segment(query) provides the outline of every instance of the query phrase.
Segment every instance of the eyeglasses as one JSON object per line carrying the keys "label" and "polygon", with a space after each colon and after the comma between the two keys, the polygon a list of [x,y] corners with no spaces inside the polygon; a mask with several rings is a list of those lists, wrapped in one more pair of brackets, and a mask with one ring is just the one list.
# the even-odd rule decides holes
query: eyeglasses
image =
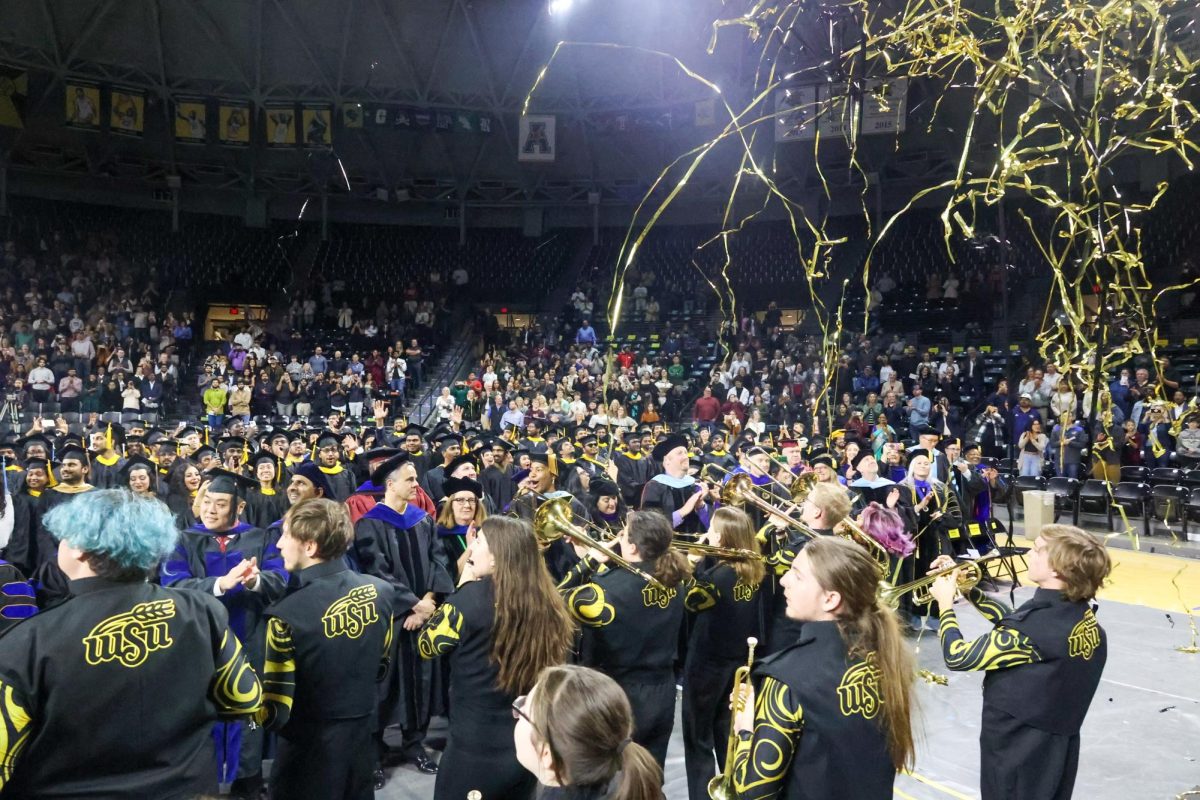
{"label": "eyeglasses", "polygon": [[471,497],[467,498],[453,498],[451,502],[455,504],[466,505],[473,505],[477,502],[475,497]]}
{"label": "eyeglasses", "polygon": [[512,704],[511,709],[514,721],[523,719],[532,726],[536,728],[531,718],[523,711],[528,699],[528,695],[521,695],[516,698]]}

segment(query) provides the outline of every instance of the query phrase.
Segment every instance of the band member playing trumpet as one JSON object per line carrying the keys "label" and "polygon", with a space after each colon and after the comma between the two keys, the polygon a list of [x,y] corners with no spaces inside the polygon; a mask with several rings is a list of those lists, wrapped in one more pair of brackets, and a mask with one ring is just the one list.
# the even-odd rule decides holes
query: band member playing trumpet
{"label": "band member playing trumpet", "polygon": [[[1079,528],[1063,525],[1044,526],[1028,556],[1028,578],[1038,586],[1033,598],[1014,611],[984,595],[976,586],[966,595],[970,603],[995,626],[991,632],[970,642],[963,639],[953,608],[957,585],[953,571],[935,580],[930,590],[939,607],[939,634],[946,666],[955,671],[985,670],[981,742],[981,791],[983,800],[1066,799],[1072,795],[1080,747],[1080,729],[1098,685],[1106,660],[1106,634],[1097,622],[1092,601],[1111,570],[1111,561],[1103,543]],[[931,565],[934,571],[954,565],[951,558],[942,556]]]}
{"label": "band member playing trumpet", "polygon": [[[520,482],[520,487],[508,511],[533,525],[539,507],[548,499],[569,498],[572,520],[575,525],[585,528],[590,517],[585,506],[570,493],[558,491],[555,487],[558,470],[557,460],[551,453],[532,453],[529,457],[530,461],[528,474]],[[549,544],[543,551],[544,559],[552,577],[556,582],[562,580],[578,559],[571,547],[562,539]]]}
{"label": "band member playing trumpet", "polygon": [[914,753],[911,716],[911,696],[916,666],[892,611],[877,599],[878,574],[876,563],[862,546],[837,537],[821,537],[810,542],[796,557],[782,581],[788,618],[804,624],[801,639],[762,661],[754,671],[758,684],[757,692],[747,687],[747,703],[734,719],[739,741],[735,756],[734,784],[740,800],[766,800],[770,798],[854,798],[858,800],[887,800],[892,798],[895,772],[912,764]]}
{"label": "band member playing trumpet", "polygon": [[511,736],[509,708],[517,697],[530,691],[543,668],[563,664],[573,642],[575,626],[542,563],[533,533],[524,521],[493,516],[484,521],[467,550],[458,590],[441,605],[420,633],[419,646],[421,657],[450,659],[450,739],[441,761],[434,793],[434,799],[460,800],[476,790],[486,798],[529,798],[536,782],[518,763]]}
{"label": "band member playing trumpet", "polygon": [[[695,566],[695,581],[684,598],[687,610],[695,614],[684,669],[682,716],[686,765],[690,800],[708,800],[707,786],[714,774],[714,750],[716,754],[716,770],[724,770],[725,742],[730,723],[727,699],[732,688],[735,672],[743,660],[729,643],[750,638],[762,639],[761,586],[766,571],[761,560],[731,560],[689,555]],[[759,552],[754,529],[748,515],[739,508],[724,507],[715,511],[710,529],[698,542],[708,545]]]}
{"label": "band member playing trumpet", "polygon": [[671,548],[673,533],[665,517],[657,512],[631,512],[617,541],[623,558],[652,575],[664,588],[654,586],[628,570],[607,568],[608,554],[593,548],[580,553],[581,559],[558,587],[572,615],[586,627],[581,661],[612,676],[627,692],[635,712],[635,740],[649,751],[662,766],[674,721],[675,693],[674,663],[684,611],[684,581],[690,577],[691,567],[683,554]]}
{"label": "band member playing trumpet", "polygon": [[[817,483],[811,490],[801,508],[800,521],[818,536],[833,535],[833,529],[850,513],[851,504],[850,495],[837,483]],[[781,591],[777,588],[774,593],[768,640],[767,652],[776,652],[794,643],[799,636],[801,623],[787,614],[787,605]],[[812,539],[808,533],[792,528],[785,531],[787,538],[768,558],[767,563],[778,579],[786,575],[798,554]]]}

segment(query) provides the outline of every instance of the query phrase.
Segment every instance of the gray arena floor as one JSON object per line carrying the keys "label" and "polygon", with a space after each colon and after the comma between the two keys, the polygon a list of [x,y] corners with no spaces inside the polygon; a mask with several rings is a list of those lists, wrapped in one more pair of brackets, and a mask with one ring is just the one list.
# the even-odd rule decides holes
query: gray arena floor
{"label": "gray arena floor", "polygon": [[[1109,634],[1109,658],[1105,675],[1084,727],[1081,762],[1075,796],[1095,800],[1162,800],[1184,797],[1200,798],[1200,655],[1176,652],[1176,647],[1188,644],[1188,628],[1180,613],[1168,618],[1162,610],[1108,601],[1101,604],[1100,619]],[[981,709],[980,674],[950,674],[947,686],[919,684],[922,736],[919,745],[916,774],[898,779],[895,796],[904,800],[940,800],[978,797],[978,723]],[[389,771],[389,783],[375,796],[381,800],[419,800],[432,797],[433,779],[402,765]],[[672,800],[687,800],[682,750],[681,726],[677,718],[666,769],[666,795]],[[920,666],[944,675],[935,635],[927,635],[917,644]],[[986,624],[972,613],[959,614],[966,635],[984,632]],[[1033,590],[1018,589],[1018,603]]]}

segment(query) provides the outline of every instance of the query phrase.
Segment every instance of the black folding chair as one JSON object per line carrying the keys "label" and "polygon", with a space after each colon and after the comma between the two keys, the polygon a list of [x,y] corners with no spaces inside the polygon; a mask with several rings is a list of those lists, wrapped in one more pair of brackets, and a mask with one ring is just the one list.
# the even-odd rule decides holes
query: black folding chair
{"label": "black folding chair", "polygon": [[1125,512],[1126,516],[1140,516],[1143,522],[1143,531],[1145,536],[1150,536],[1150,511],[1151,489],[1149,483],[1129,481],[1122,481],[1113,488],[1113,496],[1115,501]]}
{"label": "black folding chair", "polygon": [[1070,510],[1072,516],[1072,524],[1077,526],[1079,521],[1079,496],[1081,485],[1078,479],[1066,477],[1052,477],[1047,482],[1047,490],[1053,492],[1055,496],[1055,521],[1057,521],[1062,511]]}
{"label": "black folding chair", "polygon": [[1151,508],[1154,518],[1169,526],[1177,523],[1181,525],[1186,517],[1185,508],[1190,496],[1188,488],[1184,486],[1170,485],[1152,486],[1151,501]]}
{"label": "black folding chair", "polygon": [[1078,495],[1078,511],[1082,512],[1102,514],[1106,516],[1108,530],[1113,530],[1113,517],[1112,498],[1110,492],[1109,484],[1105,481],[1097,479],[1088,479],[1081,486]]}

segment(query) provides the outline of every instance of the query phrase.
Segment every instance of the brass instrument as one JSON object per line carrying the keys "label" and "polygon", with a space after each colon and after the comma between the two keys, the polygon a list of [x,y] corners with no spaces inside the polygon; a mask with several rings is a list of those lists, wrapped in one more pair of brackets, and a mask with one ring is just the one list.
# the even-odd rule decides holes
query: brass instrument
{"label": "brass instrument", "polygon": [[897,608],[901,596],[912,593],[911,601],[914,605],[923,606],[930,604],[934,599],[927,588],[940,577],[959,571],[957,578],[957,587],[959,592],[964,594],[979,584],[983,577],[983,571],[979,565],[1000,558],[1002,554],[992,554],[981,558],[960,563],[936,571],[915,580],[895,586],[885,586],[880,593],[880,600],[892,608]]}
{"label": "brass instrument", "polygon": [[[891,555],[881,543],[860,527],[856,521],[849,516],[835,526],[835,532],[853,541],[866,548],[875,560],[881,579],[886,579],[889,575],[891,568]],[[844,529],[847,533],[842,533],[840,529]]]}
{"label": "brass instrument", "polygon": [[730,730],[727,742],[727,749],[723,772],[711,778],[707,786],[708,796],[713,800],[735,800],[737,793],[734,786],[734,763],[738,740],[736,725],[737,714],[745,707],[745,699],[743,695],[743,688],[748,681],[753,666],[755,649],[758,643],[756,638],[750,636],[747,641],[749,651],[746,664],[738,668],[735,673],[732,694]]}
{"label": "brass instrument", "polygon": [[720,502],[724,505],[739,507],[752,506],[770,517],[782,522],[788,527],[797,529],[815,538],[818,534],[790,513],[797,509],[794,505],[785,509],[770,502],[761,495],[748,473],[738,473],[732,475],[724,484],[714,486],[720,492]]}
{"label": "brass instrument", "polygon": [[593,539],[580,527],[574,524],[568,498],[556,498],[546,500],[539,506],[535,514],[533,527],[539,543],[548,544],[565,537],[574,544],[604,552],[612,563],[631,572],[657,588],[666,591],[666,587],[652,576],[621,557],[607,547]]}
{"label": "brass instrument", "polygon": [[739,560],[763,560],[764,556],[760,553],[752,550],[736,548],[728,548],[698,543],[676,541],[671,544],[672,549],[678,550],[690,555],[710,556],[718,559]]}

